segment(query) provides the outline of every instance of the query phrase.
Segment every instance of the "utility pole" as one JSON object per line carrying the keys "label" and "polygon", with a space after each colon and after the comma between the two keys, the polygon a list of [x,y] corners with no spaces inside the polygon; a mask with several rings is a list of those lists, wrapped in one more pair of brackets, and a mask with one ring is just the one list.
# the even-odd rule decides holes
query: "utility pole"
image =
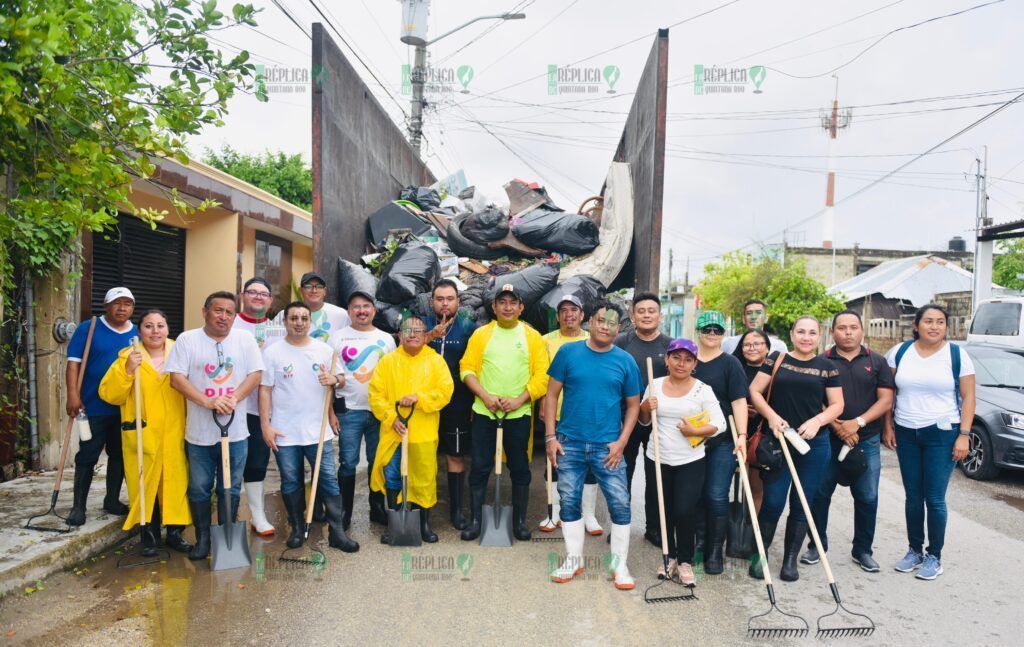
{"label": "utility pole", "polygon": [[668,270],[667,291],[667,301],[670,305],[672,302],[672,285],[673,263],[673,251],[670,247],[669,252]]}
{"label": "utility pole", "polygon": [[821,115],[821,125],[829,135],[827,158],[828,175],[825,208],[825,215],[824,232],[822,248],[832,250],[832,274],[830,287],[836,283],[836,251],[834,246],[835,228],[834,208],[835,186],[834,144],[839,130],[848,127],[852,117],[852,112],[848,109],[841,114],[838,108],[838,76],[832,75],[836,80],[834,98],[831,113]]}
{"label": "utility pole", "polygon": [[993,241],[978,241],[978,237],[982,235],[983,229],[992,224],[987,215],[987,146],[984,146],[982,159],[976,159],[977,168],[976,177],[976,203],[975,224],[976,236],[973,277],[972,312],[976,309],[979,302],[990,297],[991,293],[993,262]]}

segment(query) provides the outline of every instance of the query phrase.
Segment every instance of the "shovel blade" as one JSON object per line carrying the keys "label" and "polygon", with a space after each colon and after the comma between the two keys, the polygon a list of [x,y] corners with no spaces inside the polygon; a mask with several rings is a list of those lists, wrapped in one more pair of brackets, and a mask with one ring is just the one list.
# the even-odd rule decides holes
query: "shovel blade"
{"label": "shovel blade", "polygon": [[482,532],[480,545],[487,547],[509,547],[513,546],[512,510],[511,506],[500,506],[484,505],[482,509],[482,518],[481,522]]}
{"label": "shovel blade", "polygon": [[389,546],[416,547],[421,546],[422,540],[420,525],[420,510],[388,510],[388,522]]}
{"label": "shovel blade", "polygon": [[250,554],[247,538],[246,526],[244,522],[236,522],[217,525],[211,528],[211,549],[212,553],[211,570],[217,571],[251,566],[252,560]]}

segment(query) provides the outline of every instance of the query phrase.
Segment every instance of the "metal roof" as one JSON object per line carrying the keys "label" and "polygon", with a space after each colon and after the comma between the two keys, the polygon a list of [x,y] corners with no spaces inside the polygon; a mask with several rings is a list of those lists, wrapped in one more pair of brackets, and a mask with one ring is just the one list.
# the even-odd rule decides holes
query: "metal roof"
{"label": "metal roof", "polygon": [[932,301],[936,294],[972,290],[973,274],[950,261],[934,255],[921,255],[884,262],[864,273],[829,288],[828,293],[840,295],[847,303],[872,294],[881,294],[884,298],[901,299],[919,307]]}

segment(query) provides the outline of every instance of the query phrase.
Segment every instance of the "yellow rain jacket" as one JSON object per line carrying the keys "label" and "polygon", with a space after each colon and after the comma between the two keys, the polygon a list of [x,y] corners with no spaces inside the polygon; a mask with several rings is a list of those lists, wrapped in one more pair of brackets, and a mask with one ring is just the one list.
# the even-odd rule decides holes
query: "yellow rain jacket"
{"label": "yellow rain jacket", "polygon": [[[185,401],[182,395],[171,387],[169,374],[160,375],[154,367],[146,349],[142,346],[143,361],[139,369],[141,380],[143,431],[144,478],[146,494],[147,523],[152,517],[153,505],[158,493],[160,497],[161,522],[165,525],[191,525],[192,521],[187,499],[188,469],[184,446],[185,426]],[[131,351],[130,347],[122,350],[101,381],[98,392],[103,400],[120,408],[122,422],[133,423],[130,431],[122,431],[122,442],[126,481],[130,503],[130,512],[122,528],[128,531],[140,522],[136,431],[134,426],[135,414],[134,376],[126,374],[127,358]],[[165,343],[165,358],[169,356],[174,342],[168,339]]]}
{"label": "yellow rain jacket", "polygon": [[369,384],[369,403],[374,416],[381,421],[380,437],[371,477],[371,489],[380,492],[385,490],[384,468],[401,445],[401,437],[391,426],[397,418],[395,403],[406,395],[417,394],[418,400],[408,423],[408,485],[409,501],[424,508],[432,508],[437,502],[436,489],[438,430],[441,409],[450,401],[454,387],[447,365],[441,356],[425,345],[416,356],[411,356],[401,346],[379,360]]}

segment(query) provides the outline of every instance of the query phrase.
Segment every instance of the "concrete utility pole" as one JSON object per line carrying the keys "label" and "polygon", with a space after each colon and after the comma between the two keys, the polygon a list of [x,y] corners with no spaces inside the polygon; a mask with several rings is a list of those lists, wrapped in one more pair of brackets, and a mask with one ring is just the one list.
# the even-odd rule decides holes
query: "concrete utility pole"
{"label": "concrete utility pole", "polygon": [[476,22],[483,20],[521,20],[527,16],[523,13],[509,13],[477,17],[431,40],[427,40],[427,21],[429,13],[429,0],[403,0],[403,20],[401,42],[415,46],[414,66],[410,73],[410,79],[412,87],[411,110],[408,131],[410,143],[419,155],[423,131],[424,87],[427,75],[427,47],[452,34]]}
{"label": "concrete utility pole", "polygon": [[993,265],[993,241],[978,241],[977,237],[981,235],[982,229],[992,224],[987,215],[987,145],[983,149],[983,159],[976,159],[977,168],[976,177],[976,205],[975,224],[976,236],[973,279],[972,312],[976,309],[980,301],[991,297],[991,292]]}
{"label": "concrete utility pole", "polygon": [[834,243],[835,232],[834,201],[835,192],[834,145],[839,130],[848,127],[852,117],[852,112],[848,109],[841,114],[838,108],[838,76],[832,75],[836,79],[834,100],[832,106],[831,113],[821,115],[821,125],[829,136],[827,159],[828,176],[825,209],[824,233],[822,247],[832,250],[832,278],[830,287],[836,283],[835,268],[836,261]]}

